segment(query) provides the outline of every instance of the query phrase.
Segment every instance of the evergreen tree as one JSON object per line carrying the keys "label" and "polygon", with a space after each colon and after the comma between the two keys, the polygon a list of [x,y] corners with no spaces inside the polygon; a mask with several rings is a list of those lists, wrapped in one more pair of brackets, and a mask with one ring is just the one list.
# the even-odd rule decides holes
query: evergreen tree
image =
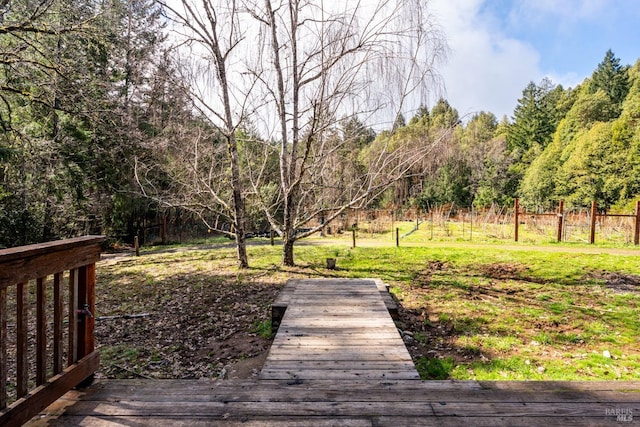
{"label": "evergreen tree", "polygon": [[394,131],[398,129],[406,126],[406,121],[403,114],[402,113],[398,113],[396,117],[393,125],[393,129]]}
{"label": "evergreen tree", "polygon": [[115,0],[107,2],[54,0],[42,0],[38,2],[7,2],[2,18],[4,36],[0,42],[0,121],[2,127],[0,155],[6,162],[0,169],[0,228],[8,231],[0,234],[0,245],[9,246],[103,231],[102,226],[117,204],[114,198],[130,189],[133,153],[139,152],[144,128],[141,118],[152,105],[147,92],[152,86],[150,78],[157,69],[149,59],[155,59],[162,32],[159,23],[159,10],[151,0]]}
{"label": "evergreen tree", "polygon": [[465,128],[462,141],[466,163],[469,169],[469,182],[471,194],[475,207],[485,207],[495,203],[502,203],[503,184],[509,159],[504,138],[497,135],[498,123],[494,113],[482,112],[473,116]]}
{"label": "evergreen tree", "polygon": [[422,104],[417,111],[408,124],[412,125],[420,121],[428,122],[429,118],[429,111],[427,107],[423,104]]}
{"label": "evergreen tree", "polygon": [[429,116],[432,126],[445,129],[453,127],[460,123],[460,119],[458,111],[451,106],[447,100],[441,98],[432,109]]}
{"label": "evergreen tree", "polygon": [[562,87],[556,88],[550,80],[545,78],[539,86],[531,81],[523,91],[523,96],[519,99],[514,111],[513,122],[507,134],[507,141],[511,151],[518,149],[525,152],[536,145],[543,148],[550,142],[558,122],[557,109],[557,103],[562,93]]}
{"label": "evergreen tree", "polygon": [[628,74],[629,67],[620,65],[620,59],[615,56],[612,50],[608,50],[602,62],[598,64],[597,68],[594,72],[590,81],[589,88],[590,93],[594,93],[601,89],[606,93],[617,106],[621,106],[629,91],[630,85]]}
{"label": "evergreen tree", "polygon": [[83,97],[82,83],[86,81],[81,53],[83,36],[89,31],[88,22],[95,14],[90,2],[72,2],[52,0],[45,0],[35,3],[29,2],[6,2],[2,16],[2,39],[0,43],[0,118],[2,125],[2,144],[7,162],[2,168],[2,187],[0,193],[0,227],[5,230],[0,237],[0,245],[10,246],[41,241],[76,233],[84,226],[86,215],[82,215],[86,200],[81,189],[85,184],[86,150],[75,146],[86,141],[87,131],[78,115],[78,100]]}

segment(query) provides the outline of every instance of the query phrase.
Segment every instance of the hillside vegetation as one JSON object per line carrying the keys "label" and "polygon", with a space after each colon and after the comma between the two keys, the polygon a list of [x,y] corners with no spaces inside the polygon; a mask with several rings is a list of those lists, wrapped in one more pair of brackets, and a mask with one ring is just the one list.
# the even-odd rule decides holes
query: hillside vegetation
{"label": "hillside vegetation", "polygon": [[[589,206],[594,199],[601,209],[630,212],[640,194],[640,63],[624,66],[611,50],[579,86],[567,89],[547,79],[526,85],[511,117],[498,118],[487,110],[463,118],[445,98],[432,105],[406,106],[404,111],[384,111],[382,91],[400,106],[412,93],[391,94],[391,87],[428,88],[438,81],[435,66],[444,59],[444,35],[426,12],[418,30],[429,30],[422,47],[434,55],[425,62],[409,54],[413,44],[404,37],[418,29],[394,27],[412,22],[396,17],[375,16],[384,20],[374,38],[357,33],[365,26],[367,7],[339,12],[329,9],[321,38],[316,32],[268,31],[269,22],[253,18],[266,14],[281,25],[293,25],[280,7],[267,14],[271,3],[253,4],[246,21],[237,18],[248,11],[233,3],[207,1],[219,13],[197,22],[171,8],[171,3],[146,0],[119,0],[107,3],[40,0],[34,9],[12,1],[3,9],[0,78],[0,248],[92,233],[108,234],[114,242],[128,242],[169,215],[180,223],[202,222],[208,231],[237,239],[239,266],[249,265],[244,244],[248,233],[274,231],[283,241],[283,264],[293,265],[293,242],[319,230],[318,224],[339,220],[347,209],[416,207],[426,210],[449,203],[461,207],[511,206],[517,196],[529,210],[547,210],[563,199],[567,209]],[[296,63],[280,62],[300,40],[318,40],[313,50]],[[303,29],[319,6],[312,3],[291,3]],[[203,25],[202,33],[230,31],[231,37],[198,39],[194,25]],[[264,36],[258,45],[243,37],[239,22]],[[182,48],[193,44],[210,53],[184,60]],[[406,68],[421,74],[408,76],[405,85],[387,80]],[[411,66],[392,64],[389,58],[410,58]],[[383,51],[393,45],[406,52]],[[255,58],[244,58],[242,52],[256,53]],[[385,43],[390,33],[398,43]],[[404,12],[414,4],[402,2]],[[169,16],[178,29],[167,26]]]}

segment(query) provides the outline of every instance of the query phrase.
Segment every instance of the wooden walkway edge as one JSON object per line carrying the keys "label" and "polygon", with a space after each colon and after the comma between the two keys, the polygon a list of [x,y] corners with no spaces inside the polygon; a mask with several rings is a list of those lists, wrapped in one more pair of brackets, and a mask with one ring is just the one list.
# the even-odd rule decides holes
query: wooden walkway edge
{"label": "wooden walkway edge", "polygon": [[390,381],[356,381],[300,380],[110,380],[98,383],[84,391],[73,391],[48,408],[41,418],[32,420],[28,427],[55,426],[208,426],[212,425],[233,426],[460,426],[607,426],[636,425],[640,416],[640,382],[539,382],[417,381],[410,380]]}
{"label": "wooden walkway edge", "polygon": [[260,376],[261,379],[291,379],[344,380],[363,379],[420,380],[419,375],[388,310],[389,305],[395,306],[386,286],[380,280],[366,279],[307,279],[289,281],[276,302],[274,317],[281,317],[277,322],[279,326]]}

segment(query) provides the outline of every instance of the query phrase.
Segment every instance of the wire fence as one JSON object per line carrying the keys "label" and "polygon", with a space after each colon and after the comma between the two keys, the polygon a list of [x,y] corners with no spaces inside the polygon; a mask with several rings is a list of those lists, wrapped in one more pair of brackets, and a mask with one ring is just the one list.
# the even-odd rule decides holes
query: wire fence
{"label": "wire fence", "polygon": [[[416,240],[448,240],[446,239],[477,241],[508,240],[532,243],[549,242],[554,241],[572,243],[605,243],[629,245],[638,243],[640,227],[640,201],[635,213],[630,214],[609,214],[598,211],[595,205],[590,209],[580,208],[565,209],[560,208],[555,212],[525,212],[516,207],[493,205],[487,209],[480,210],[459,208],[452,204],[433,206],[427,211],[414,209],[398,210],[374,210],[348,212],[343,220],[336,222],[338,232],[350,229],[357,225],[358,234],[362,237],[383,233],[394,233],[398,227],[406,230],[398,237]],[[406,231],[407,223],[416,223],[410,230]]]}
{"label": "wire fence", "polygon": [[[597,210],[595,204],[590,208],[578,208],[564,209],[561,203],[555,212],[528,212],[521,209],[516,201],[515,206],[500,206],[495,204],[483,210],[459,208],[452,203],[432,206],[427,210],[408,208],[346,210],[333,221],[323,226],[319,236],[335,236],[357,230],[359,238],[375,238],[381,234],[392,233],[397,239],[418,240],[445,240],[449,239],[475,241],[509,240],[530,243],[552,242],[585,243],[638,244],[640,228],[640,202],[637,203],[636,212],[627,214],[609,214]],[[178,211],[159,216],[153,221],[146,221],[138,231],[141,244],[161,244],[199,241],[204,243],[217,234],[200,219]],[[258,237],[267,238],[274,233],[269,230],[260,228],[255,230],[248,230],[248,238]],[[313,227],[323,224],[323,216],[319,216],[304,226]],[[211,220],[218,228],[229,229],[230,225]]]}

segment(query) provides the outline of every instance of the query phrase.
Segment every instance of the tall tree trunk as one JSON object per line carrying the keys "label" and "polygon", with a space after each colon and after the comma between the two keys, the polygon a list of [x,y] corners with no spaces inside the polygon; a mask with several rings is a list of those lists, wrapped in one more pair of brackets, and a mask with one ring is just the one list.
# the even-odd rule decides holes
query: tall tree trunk
{"label": "tall tree trunk", "polygon": [[247,268],[249,267],[247,251],[246,250],[246,241],[245,237],[244,224],[242,226],[243,230],[241,233],[237,231],[236,234],[236,240],[237,252],[238,264],[239,268]]}
{"label": "tall tree trunk", "polygon": [[245,230],[245,207],[242,184],[240,177],[240,170],[238,149],[231,109],[231,104],[225,66],[222,56],[218,50],[218,73],[222,88],[222,92],[224,103],[226,132],[228,155],[230,160],[232,176],[231,176],[234,207],[235,225],[235,233],[237,246],[238,264],[240,268],[248,268],[249,266],[246,248]]}
{"label": "tall tree trunk", "polygon": [[294,266],[293,253],[293,245],[295,241],[295,232],[292,213],[293,207],[293,203],[291,189],[282,189],[285,191],[282,228],[283,238],[283,246],[282,263],[286,266]]}
{"label": "tall tree trunk", "polygon": [[295,266],[294,259],[294,254],[293,249],[295,240],[291,234],[285,232],[285,236],[283,238],[283,242],[282,261],[283,265],[288,266]]}
{"label": "tall tree trunk", "polygon": [[245,206],[242,194],[242,186],[240,178],[237,144],[233,134],[229,136],[229,142],[228,149],[231,160],[233,196],[235,212],[235,233],[237,249],[238,264],[239,268],[249,268],[246,246],[245,211]]}

